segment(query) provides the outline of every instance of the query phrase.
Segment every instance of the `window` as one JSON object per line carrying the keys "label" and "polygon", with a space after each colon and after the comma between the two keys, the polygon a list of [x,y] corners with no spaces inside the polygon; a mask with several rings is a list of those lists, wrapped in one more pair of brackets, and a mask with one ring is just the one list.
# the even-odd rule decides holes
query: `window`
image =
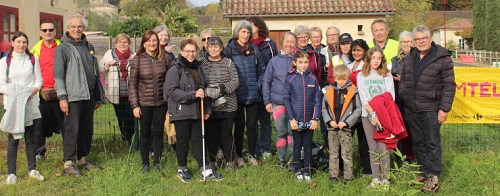
{"label": "window", "polygon": [[45,20],[53,22],[55,26],[56,30],[56,38],[59,39],[61,38],[64,33],[63,20],[63,16],[61,15],[52,14],[50,13],[40,12],[40,23]]}
{"label": "window", "polygon": [[0,21],[1,19],[0,28],[0,40],[6,40],[10,41],[10,39],[18,30],[19,23],[18,22],[18,8],[11,7],[5,6],[0,5]]}

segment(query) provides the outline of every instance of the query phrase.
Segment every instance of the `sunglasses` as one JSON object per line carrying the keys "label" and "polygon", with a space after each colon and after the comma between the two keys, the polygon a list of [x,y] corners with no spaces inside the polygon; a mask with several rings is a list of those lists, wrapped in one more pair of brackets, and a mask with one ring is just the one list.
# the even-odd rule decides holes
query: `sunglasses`
{"label": "sunglasses", "polygon": [[206,41],[211,37],[206,37],[208,38],[203,38],[201,39],[203,43],[204,42]]}
{"label": "sunglasses", "polygon": [[41,29],[41,31],[45,33],[45,32],[50,31],[48,32],[52,32],[55,30],[53,29]]}

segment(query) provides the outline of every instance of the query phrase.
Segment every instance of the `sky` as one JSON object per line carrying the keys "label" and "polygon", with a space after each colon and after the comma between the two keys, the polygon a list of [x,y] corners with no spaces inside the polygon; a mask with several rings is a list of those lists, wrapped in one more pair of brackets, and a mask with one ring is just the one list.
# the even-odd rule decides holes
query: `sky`
{"label": "sky", "polygon": [[196,6],[205,6],[209,4],[210,3],[217,3],[220,1],[218,0],[189,0]]}

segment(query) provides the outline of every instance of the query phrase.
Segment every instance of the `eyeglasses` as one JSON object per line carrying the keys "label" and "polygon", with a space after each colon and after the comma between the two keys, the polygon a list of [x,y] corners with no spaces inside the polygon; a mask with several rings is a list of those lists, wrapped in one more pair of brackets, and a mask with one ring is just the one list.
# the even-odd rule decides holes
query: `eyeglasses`
{"label": "eyeglasses", "polygon": [[182,50],[182,51],[187,53],[190,54],[194,54],[197,52],[193,50]]}
{"label": "eyeglasses", "polygon": [[429,37],[424,37],[422,38],[415,38],[414,41],[417,42],[424,42],[428,41]]}
{"label": "eyeglasses", "polygon": [[77,29],[82,29],[85,27],[82,25],[77,25],[79,26],[73,25],[69,25],[69,28],[72,29],[79,28]]}
{"label": "eyeglasses", "polygon": [[327,34],[327,37],[330,37],[339,36],[339,34]]}
{"label": "eyeglasses", "polygon": [[411,44],[413,42],[411,41],[400,41],[401,44]]}
{"label": "eyeglasses", "polygon": [[207,40],[211,38],[209,37],[204,38],[200,39],[203,41],[201,42],[209,41]]}
{"label": "eyeglasses", "polygon": [[118,44],[129,44],[129,42],[127,41],[119,41]]}
{"label": "eyeglasses", "polygon": [[299,36],[301,37],[296,37],[299,39],[309,39],[309,36]]}
{"label": "eyeglasses", "polygon": [[321,39],[323,38],[319,36],[315,37],[317,36],[311,38],[314,39]]}
{"label": "eyeglasses", "polygon": [[48,30],[48,32],[52,32],[56,29],[41,29],[40,31],[44,32],[45,34]]}

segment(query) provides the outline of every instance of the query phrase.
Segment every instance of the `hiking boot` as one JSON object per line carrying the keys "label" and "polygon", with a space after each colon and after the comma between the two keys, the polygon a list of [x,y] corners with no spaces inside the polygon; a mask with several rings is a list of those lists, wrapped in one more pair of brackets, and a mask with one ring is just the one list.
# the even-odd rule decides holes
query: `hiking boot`
{"label": "hiking boot", "polygon": [[426,192],[436,192],[438,190],[439,184],[438,180],[438,176],[431,174],[430,174],[427,179],[425,185],[421,190],[421,191],[425,193]]}
{"label": "hiking boot", "polygon": [[88,157],[81,157],[83,158],[79,158],[81,159],[77,161],[77,166],[79,167],[86,168],[88,170],[99,170],[103,169],[99,166],[93,164],[86,158]]}
{"label": "hiking boot", "polygon": [[40,174],[37,170],[32,170],[28,172],[28,175],[30,178],[34,178],[40,181],[43,181],[44,180],[44,176]]}
{"label": "hiking boot", "polygon": [[344,179],[343,184],[343,186],[345,186],[349,183],[353,181],[355,179]]}
{"label": "hiking boot", "polygon": [[371,182],[368,187],[369,188],[376,188],[380,185],[381,181],[377,178],[373,178]]}
{"label": "hiking boot", "polygon": [[177,173],[177,177],[184,183],[189,183],[191,181],[191,177],[188,172],[188,169],[178,169]]}
{"label": "hiking boot", "polygon": [[211,169],[207,169],[201,173],[200,177],[201,181],[205,181],[203,180],[210,181],[221,181],[223,179],[223,175],[221,174],[219,174]]}
{"label": "hiking boot", "polygon": [[300,182],[304,180],[304,176],[303,175],[300,171],[295,174],[296,180],[298,182]]}
{"label": "hiking boot", "polygon": [[338,178],[336,177],[330,177],[329,180],[331,182],[338,182]]}
{"label": "hiking boot", "polygon": [[225,169],[228,171],[234,171],[236,168],[234,164],[235,163],[229,162],[227,162],[226,165]]}
{"label": "hiking boot", "polygon": [[386,179],[385,179],[380,183],[382,186],[383,190],[389,190],[389,188],[390,182]]}
{"label": "hiking boot", "polygon": [[311,181],[311,175],[309,173],[305,173],[303,174],[304,180],[308,183],[312,182]]}
{"label": "hiking boot", "polygon": [[419,175],[413,180],[419,182],[424,182],[425,180],[425,176],[421,175]]}
{"label": "hiking boot", "polygon": [[161,172],[162,168],[160,163],[155,163],[153,167],[154,167],[154,168],[157,172]]}
{"label": "hiking boot", "polygon": [[150,168],[148,164],[142,164],[141,171],[144,172],[149,172],[150,170]]}
{"label": "hiking boot", "polygon": [[239,168],[243,168],[244,162],[243,158],[239,157],[237,157],[236,160],[236,166]]}
{"label": "hiking boot", "polygon": [[284,160],[280,160],[279,162],[278,160],[278,168],[281,169],[285,169],[287,164]]}
{"label": "hiking boot", "polygon": [[78,177],[82,176],[81,174],[76,167],[73,162],[74,161],[67,161],[64,163],[64,167],[63,174],[71,176]]}
{"label": "hiking boot", "polygon": [[252,155],[248,154],[247,155],[247,159],[248,163],[252,166],[258,166],[259,164],[257,161]]}
{"label": "hiking boot", "polygon": [[7,178],[6,183],[8,185],[12,185],[17,183],[17,178],[16,174],[9,174]]}

